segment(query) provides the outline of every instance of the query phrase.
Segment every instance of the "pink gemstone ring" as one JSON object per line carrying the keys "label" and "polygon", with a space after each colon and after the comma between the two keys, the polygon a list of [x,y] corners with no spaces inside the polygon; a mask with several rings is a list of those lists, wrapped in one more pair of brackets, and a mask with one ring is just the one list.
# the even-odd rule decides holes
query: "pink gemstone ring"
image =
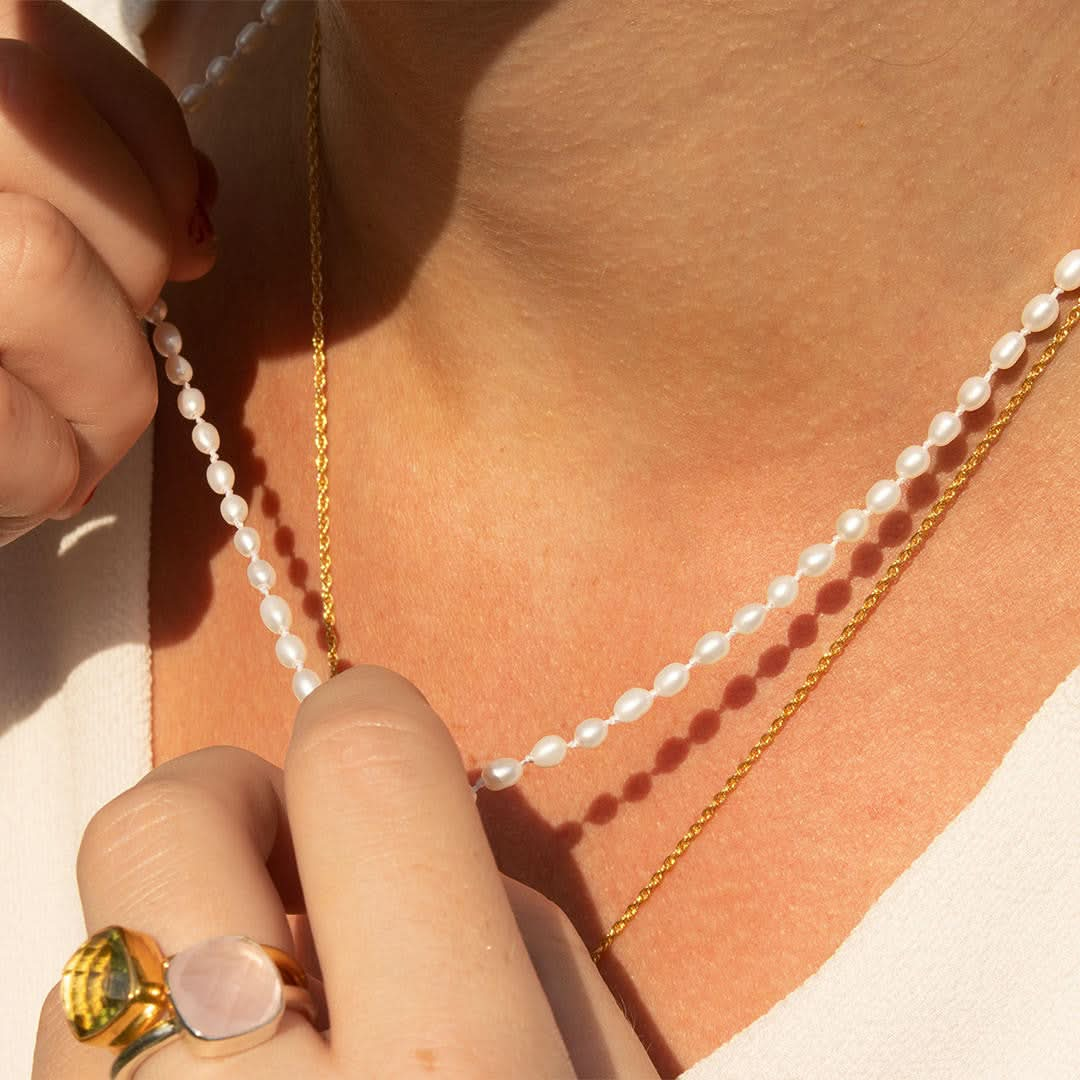
{"label": "pink gemstone ring", "polygon": [[285,952],[242,936],[219,937],[197,944],[166,958],[151,937],[116,925],[91,936],[73,955],[64,969],[60,990],[64,1011],[75,1037],[88,1045],[107,1046],[118,1052],[111,1071],[112,1080],[128,1080],[149,1055],[176,1039],[185,1040],[193,1054],[202,1057],[220,1057],[242,1052],[273,1037],[287,1008],[297,1009],[315,1020],[315,1008],[302,967]]}

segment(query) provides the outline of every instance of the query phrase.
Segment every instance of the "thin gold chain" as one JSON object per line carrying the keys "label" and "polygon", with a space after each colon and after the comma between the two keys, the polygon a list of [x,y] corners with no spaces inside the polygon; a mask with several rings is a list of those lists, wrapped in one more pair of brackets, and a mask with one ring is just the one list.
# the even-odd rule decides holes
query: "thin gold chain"
{"label": "thin gold chain", "polygon": [[321,185],[319,138],[320,110],[319,106],[321,45],[319,19],[316,11],[313,24],[308,73],[307,100],[307,148],[312,324],[312,352],[313,366],[318,536],[320,585],[323,627],[326,639],[327,657],[330,677],[338,672],[338,641],[333,593],[333,580],[330,538],[329,450],[328,425],[327,370],[323,308]]}
{"label": "thin gold chain", "polygon": [[1050,363],[1072,328],[1080,319],[1080,302],[1069,311],[1058,331],[984,435],[923,519],[915,532],[875,584],[853,616],[826,650],[816,665],[722,787],[712,798],[592,952],[593,962],[599,962],[618,936],[624,932],[643,906],[666,879],[678,862],[704,830],[741,781],[826,674],[933,532],[949,506],[953,503]]}
{"label": "thin gold chain", "polygon": [[[592,952],[593,961],[598,963],[718,812],[731,794],[830,669],[926,541],[1037,382],[1080,317],[1080,302],[1071,309],[1056,334],[913,534],[814,667],[722,787],[715,794]],[[308,75],[307,106],[308,193],[311,270],[315,434],[320,583],[330,676],[338,671],[337,637],[330,544],[329,452],[327,409],[327,369],[324,333],[319,144],[320,36],[319,20],[316,13],[313,23]]]}

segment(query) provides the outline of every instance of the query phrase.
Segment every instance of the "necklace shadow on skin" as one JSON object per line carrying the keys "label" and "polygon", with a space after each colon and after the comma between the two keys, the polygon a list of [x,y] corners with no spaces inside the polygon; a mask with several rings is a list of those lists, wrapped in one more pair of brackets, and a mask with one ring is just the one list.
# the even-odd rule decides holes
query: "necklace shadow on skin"
{"label": "necklace shadow on skin", "polygon": [[[532,808],[524,789],[517,787],[501,792],[491,801],[480,798],[480,811],[502,872],[532,887],[574,915],[573,923],[589,949],[601,940],[616,912],[601,913],[573,854],[588,832],[605,828],[624,813],[654,797],[663,798],[681,767],[695,754],[704,754],[721,730],[725,717],[751,707],[762,686],[808,658],[811,667],[822,647],[820,619],[846,611],[866,590],[858,582],[873,583],[888,559],[911,536],[920,512],[929,508],[996,415],[997,407],[992,402],[966,416],[963,435],[939,450],[932,471],[917,477],[907,488],[904,508],[887,513],[881,520],[876,538],[854,545],[845,577],[822,582],[813,598],[811,610],[791,615],[786,630],[786,643],[767,646],[754,658],[747,654],[740,672],[731,674],[718,689],[718,706],[699,710],[679,733],[663,737],[649,764],[628,774],[620,788],[599,793],[577,814],[555,825]],[[694,1063],[680,1059],[652,1017],[630,971],[619,961],[617,949],[606,954],[601,967],[606,981],[621,1004],[662,1076],[677,1076]],[[694,793],[693,812],[724,782],[732,764],[726,759],[709,790]],[[1023,372],[1003,371],[995,395],[999,403],[1008,397]],[[677,837],[671,837],[645,861],[659,864]],[[317,619],[319,594],[309,593]],[[760,718],[763,731],[776,708]],[[281,555],[290,557],[287,532]],[[470,769],[470,781],[479,777],[479,768]],[[634,881],[626,900],[640,883]],[[704,927],[683,927],[689,933]],[[733,749],[741,755],[747,746]]]}
{"label": "necklace shadow on skin", "polygon": [[[590,948],[602,938],[615,911],[603,912],[574,854],[585,839],[656,798],[668,796],[682,767],[713,749],[726,719],[752,706],[763,686],[806,658],[812,664],[820,647],[819,621],[850,606],[859,579],[871,581],[884,565],[886,552],[902,545],[912,531],[914,513],[930,505],[941,491],[941,476],[951,475],[994,416],[993,399],[1001,401],[1021,373],[1018,368],[999,372],[992,402],[965,416],[963,435],[936,452],[931,471],[915,479],[905,490],[905,508],[883,516],[875,539],[854,546],[846,576],[823,582],[813,597],[812,608],[789,617],[785,643],[767,646],[754,655],[747,644],[726,679],[716,682],[716,707],[701,709],[675,734],[655,733],[659,745],[636,747],[647,762],[556,824],[544,818],[530,805],[527,785],[480,798],[480,811],[502,872],[548,896],[572,916],[575,927]],[[210,400],[215,403],[228,458],[278,560],[278,570],[300,600],[297,621],[307,623],[303,635],[325,649],[317,566],[302,557],[290,515],[310,515],[310,487],[295,493],[295,507],[286,504],[276,484],[291,492],[294,485],[273,480],[253,429],[244,424],[244,404],[252,389],[256,365],[268,358],[263,338],[296,346],[304,340],[308,325],[286,309],[247,301],[295,292],[295,281],[274,284],[273,276],[306,261],[306,236],[292,216],[281,213],[272,217],[287,223],[276,239],[277,260],[252,259],[259,267],[258,282],[248,272],[235,275],[244,291],[239,300],[230,293],[235,308],[268,310],[266,326],[238,331],[229,348],[230,364],[208,369]],[[182,639],[195,631],[211,604],[213,589],[206,571],[212,555],[227,542],[227,534],[205,494],[199,472],[185,456],[178,471],[178,501],[200,515],[183,555],[188,572],[185,596],[173,597],[169,638]],[[675,1076],[694,1062],[680,1061],[615,948],[604,958],[602,972],[662,1075]],[[369,298],[368,306],[349,311],[351,325],[332,325],[332,338],[343,338],[378,319],[407,287],[416,266],[408,266],[390,288],[356,291]],[[458,162],[453,152],[444,160],[446,205],[430,210],[427,233],[434,240],[451,203]],[[212,282],[188,287],[195,299],[205,298],[212,325],[230,325],[224,300],[207,295],[218,287]],[[242,199],[258,168],[222,179],[225,199]],[[690,797],[694,812],[722,784],[729,770],[719,762],[714,784]],[[342,668],[349,667],[349,625],[345,623],[340,640]],[[223,230],[237,251],[245,250],[243,228]],[[277,208],[271,197],[251,188],[252,202]],[[654,865],[669,851],[674,835],[646,860]],[[212,350],[194,348],[193,363]],[[335,316],[348,309],[331,298]],[[627,882],[628,901],[640,881]],[[759,718],[762,731],[773,717],[771,713]],[[226,243],[223,263],[235,257]],[[177,418],[168,415],[160,426],[172,425]],[[252,221],[271,216],[251,212]]]}
{"label": "necklace shadow on skin", "polygon": [[[725,718],[752,706],[764,684],[779,677],[805,657],[811,667],[821,647],[820,619],[843,612],[861,592],[858,581],[873,582],[885,563],[887,553],[902,546],[912,533],[918,512],[929,507],[996,414],[997,407],[1010,393],[1023,372],[1018,369],[999,372],[999,384],[990,403],[966,415],[962,435],[937,451],[932,470],[916,478],[907,487],[904,506],[883,516],[875,538],[854,545],[845,577],[823,581],[812,599],[812,609],[791,615],[786,626],[785,643],[766,646],[754,657],[747,648],[740,667],[717,686],[717,706],[699,710],[678,734],[658,735],[660,745],[640,751],[652,760],[628,773],[620,786],[595,795],[579,810],[557,824],[545,819],[530,805],[526,787],[516,787],[480,800],[480,812],[502,872],[539,891],[566,911],[589,949],[600,941],[617,912],[601,912],[589,882],[581,871],[574,851],[587,837],[655,797],[664,798],[684,764],[707,751],[720,732]],[[297,621],[306,621],[305,636],[325,649],[317,566],[300,556],[281,493],[271,482],[253,430],[242,423],[233,428],[230,454],[250,486],[249,501],[256,510],[283,577],[301,597]],[[617,947],[605,956],[602,967],[605,980],[624,1009],[662,1076],[677,1076],[694,1062],[681,1060],[654,1018],[629,969],[620,961]],[[725,757],[707,791],[695,792],[691,800],[693,813],[726,780],[731,762]],[[348,624],[340,635],[341,669],[350,667]],[[646,860],[651,865],[662,860],[677,837],[672,836]],[[627,901],[641,882],[627,882]],[[759,718],[762,731],[773,717],[772,712]],[[470,781],[479,775],[479,767],[470,771]],[[454,728],[454,717],[445,715],[446,722]],[[732,752],[741,754],[748,747],[738,746]]]}

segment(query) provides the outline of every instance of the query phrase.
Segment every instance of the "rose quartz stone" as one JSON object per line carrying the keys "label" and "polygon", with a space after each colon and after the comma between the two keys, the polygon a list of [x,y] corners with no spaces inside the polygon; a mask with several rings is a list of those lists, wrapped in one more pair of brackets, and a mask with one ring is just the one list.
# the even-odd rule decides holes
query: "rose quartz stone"
{"label": "rose quartz stone", "polygon": [[283,1010],[283,992],[281,978],[272,960],[256,942],[241,936],[227,936],[206,941],[176,954],[168,963],[166,981],[173,1004],[180,1020],[195,1035],[210,1040],[223,1039],[246,1034],[271,1022]]}

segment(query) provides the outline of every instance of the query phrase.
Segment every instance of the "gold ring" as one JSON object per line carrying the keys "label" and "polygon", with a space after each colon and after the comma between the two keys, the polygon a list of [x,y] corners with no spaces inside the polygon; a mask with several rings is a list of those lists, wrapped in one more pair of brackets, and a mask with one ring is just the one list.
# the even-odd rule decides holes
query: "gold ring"
{"label": "gold ring", "polygon": [[60,988],[63,1009],[75,1038],[88,1045],[107,1046],[118,1052],[111,1071],[113,1080],[130,1078],[149,1055],[176,1039],[184,1039],[195,1056],[221,1058],[259,1045],[274,1035],[287,1007],[302,1011],[313,1023],[316,1011],[303,968],[287,953],[242,936],[215,937],[166,958],[157,943],[146,934],[113,925],[89,937],[65,965]]}

